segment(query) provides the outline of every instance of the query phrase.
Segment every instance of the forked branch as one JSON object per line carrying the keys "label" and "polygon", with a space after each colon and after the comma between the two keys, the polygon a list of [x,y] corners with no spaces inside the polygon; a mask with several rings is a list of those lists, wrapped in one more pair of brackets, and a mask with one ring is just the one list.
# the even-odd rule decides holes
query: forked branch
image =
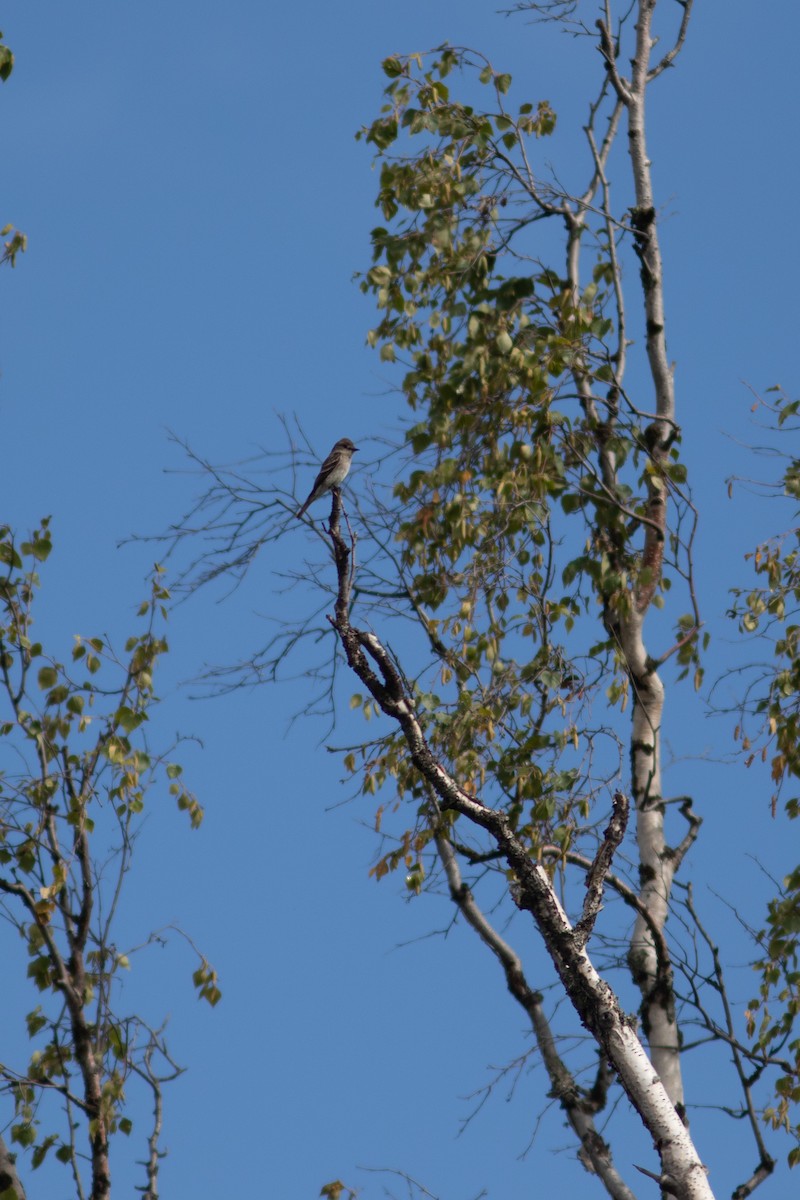
{"label": "forked branch", "polygon": [[[486,807],[478,797],[469,793],[434,754],[400,671],[376,634],[355,628],[350,621],[352,584],[351,543],[346,542],[341,529],[341,499],[334,491],[329,531],[338,580],[335,614],[329,618],[343,648],[349,666],[365,686],[385,716],[398,723],[411,761],[442,811],[454,811],[488,832],[513,874],[512,896],[520,910],[530,912],[573,1007],[618,1075],[622,1085],[652,1137],[661,1159],[661,1177],[669,1180],[680,1200],[712,1200],[706,1173],[683,1122],[650,1063],[631,1022],[607,982],[599,976],[564,911],[546,868],[531,858],[527,844],[518,837],[506,811]],[[608,852],[602,854],[593,870],[592,897],[597,894]],[[585,911],[587,926],[594,921],[593,899]],[[611,848],[618,833],[617,826],[607,842]],[[618,804],[617,825],[621,822],[623,807]]]}

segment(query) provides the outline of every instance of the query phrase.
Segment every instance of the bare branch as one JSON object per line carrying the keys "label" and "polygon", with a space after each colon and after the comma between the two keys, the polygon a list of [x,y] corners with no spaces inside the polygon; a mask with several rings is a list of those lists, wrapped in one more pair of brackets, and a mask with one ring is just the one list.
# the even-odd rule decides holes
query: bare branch
{"label": "bare branch", "polygon": [[648,82],[653,80],[665,70],[671,66],[683,47],[685,41],[694,0],[676,0],[684,10],[679,30],[674,45],[648,73]]}
{"label": "bare branch", "polygon": [[751,1082],[747,1076],[735,1036],[735,1028],[718,946],[711,938],[694,907],[692,888],[688,885],[686,891],[686,907],[697,929],[711,953],[717,992],[723,1007],[727,1040],[730,1047],[734,1064],[744,1098],[748,1121],[759,1157],[759,1164],[750,1179],[737,1187],[733,1193],[734,1200],[745,1200],[773,1171],[777,1161],[767,1152],[761,1130],[761,1124],[752,1099]]}
{"label": "bare branch", "polygon": [[629,807],[627,797],[617,790],[613,797],[612,816],[585,880],[587,892],[581,916],[575,926],[575,934],[576,944],[582,948],[589,939],[602,904],[603,888],[615,853],[623,839],[627,825]]}
{"label": "bare branch", "polygon": [[[339,522],[340,505],[335,493],[330,529],[339,583],[335,614],[330,620],[341,641],[350,666],[370,692],[384,713],[399,725],[415,767],[436,796],[440,809],[454,810],[491,834],[516,878],[513,897],[518,907],[532,915],[565,989],[582,1022],[589,1028],[622,1080],[627,1093],[653,1137],[661,1155],[665,1176],[681,1178],[681,1194],[688,1198],[712,1197],[703,1167],[674,1106],[660,1082],[655,1082],[652,1068],[635,1033],[608,984],[600,978],[575,936],[544,867],[531,860],[527,845],[517,837],[505,811],[488,808],[462,788],[432,752],[397,669],[376,635],[352,628],[349,619],[349,600],[351,588],[350,549],[341,534]],[[380,669],[380,679],[366,660],[365,649]]]}
{"label": "bare branch", "polygon": [[453,848],[447,836],[438,830],[435,834],[437,848],[447,876],[451,898],[467,921],[487,947],[495,954],[504,971],[508,990],[528,1015],[551,1085],[551,1094],[559,1101],[580,1143],[582,1160],[600,1177],[609,1196],[614,1200],[635,1200],[634,1195],[621,1178],[613,1164],[610,1147],[597,1130],[591,1114],[602,1106],[599,1090],[591,1103],[558,1053],[553,1035],[543,1007],[543,996],[528,986],[519,957],[492,926],[478,906],[470,889],[463,880]]}
{"label": "bare branch", "polygon": [[599,50],[604,61],[609,78],[620,100],[627,105],[631,98],[630,84],[622,78],[617,69],[616,61],[618,52],[610,32],[610,13],[608,0],[606,0],[606,20],[596,20],[596,27],[599,31]]}

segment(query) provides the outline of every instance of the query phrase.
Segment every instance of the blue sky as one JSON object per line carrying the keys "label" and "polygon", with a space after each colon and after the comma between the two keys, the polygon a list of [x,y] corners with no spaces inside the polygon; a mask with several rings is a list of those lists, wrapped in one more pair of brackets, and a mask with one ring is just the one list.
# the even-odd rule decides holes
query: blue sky
{"label": "blue sky", "polygon": [[[160,530],[187,506],[194,489],[168,428],[216,460],[236,460],[282,442],[276,413],[296,413],[322,456],[337,437],[376,438],[396,427],[399,404],[364,336],[374,317],[351,275],[368,264],[376,180],[368,150],[352,136],[380,107],[383,56],[449,42],[476,46],[514,77],[517,100],[549,98],[559,115],[559,132],[543,153],[569,176],[594,60],[587,46],[475,0],[278,6],[244,3],[37,5],[8,0],[1,27],[18,61],[1,93],[5,150],[0,219],[25,229],[31,246],[14,271],[0,276],[0,417],[4,436],[3,519],[24,530],[53,513],[56,550],[45,570],[41,635],[66,654],[73,633],[128,632],[154,548],[116,545],[129,533]],[[432,938],[450,919],[443,902],[404,904],[391,880],[379,888],[366,875],[373,856],[369,806],[349,799],[339,760],[325,752],[321,724],[288,721],[309,699],[304,679],[198,704],[181,685],[203,662],[231,660],[264,638],[264,612],[281,613],[273,575],[309,549],[299,532],[261,561],[247,587],[223,605],[203,596],[175,611],[159,719],[168,739],[179,729],[203,742],[186,748],[187,774],[208,811],[202,831],[190,835],[165,796],[154,798],[124,920],[131,941],[172,920],[189,930],[220,971],[225,999],[213,1014],[194,1002],[188,977],[194,962],[178,943],[141,961],[129,987],[155,1019],[170,1011],[173,1049],[191,1071],[168,1094],[164,1195],[312,1195],[336,1175],[379,1196],[380,1184],[356,1165],[403,1167],[440,1197],[521,1196],[556,1185],[590,1189],[556,1113],[549,1110],[525,1158],[540,1103],[541,1073],[523,1074],[510,1104],[505,1084],[459,1139],[470,1093],[528,1046],[521,1021],[491,964],[460,928]],[[749,423],[750,392],[778,382],[796,394],[798,246],[793,215],[798,178],[796,55],[800,18],[791,0],[735,6],[710,0],[698,6],[680,65],[654,88],[649,136],[666,259],[669,348],[677,363],[678,403],[694,485],[716,519],[700,531],[704,610],[714,622],[726,609],[726,587],[745,578],[744,550],[776,525],[775,512],[746,498],[729,506],[723,481],[731,472],[759,473],[738,443],[760,439]],[[713,763],[676,761],[669,781],[672,792],[701,790],[716,876],[757,892],[760,875],[746,857],[755,832],[780,876],[787,830],[768,818],[765,782],[715,774]],[[723,1195],[753,1166],[720,1153],[730,1127],[699,1113],[694,1125]],[[688,730],[673,717],[675,756],[728,753],[730,731],[719,725]],[[616,1153],[623,1166],[649,1154],[642,1138]],[[345,720],[335,740],[358,737],[359,727]],[[530,931],[520,941],[543,973]]]}

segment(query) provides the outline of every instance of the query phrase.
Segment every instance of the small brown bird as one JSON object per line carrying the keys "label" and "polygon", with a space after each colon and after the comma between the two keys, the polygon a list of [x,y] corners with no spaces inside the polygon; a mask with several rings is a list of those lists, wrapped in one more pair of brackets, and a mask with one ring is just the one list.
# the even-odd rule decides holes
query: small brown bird
{"label": "small brown bird", "polygon": [[308,497],[296,514],[298,518],[303,516],[310,504],[328,492],[342,483],[349,472],[353,455],[358,449],[349,438],[341,438],[335,445],[323,463]]}

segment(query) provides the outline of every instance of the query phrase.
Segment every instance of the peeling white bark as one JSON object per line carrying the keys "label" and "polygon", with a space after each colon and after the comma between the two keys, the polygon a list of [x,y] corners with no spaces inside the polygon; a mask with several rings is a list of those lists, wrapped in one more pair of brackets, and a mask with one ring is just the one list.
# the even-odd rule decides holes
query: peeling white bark
{"label": "peeling white bark", "polygon": [[614,613],[613,627],[624,659],[634,698],[631,735],[631,776],[640,867],[640,900],[650,918],[637,917],[629,950],[629,965],[642,994],[641,1017],[653,1062],[673,1104],[685,1116],[679,1037],[673,992],[660,965],[653,926],[662,934],[666,923],[676,860],[665,839],[661,775],[661,733],[665,688],[646,652],[643,623],[661,574],[666,526],[667,491],[659,470],[667,460],[670,439],[675,429],[675,400],[673,374],[667,357],[662,263],[651,169],[646,140],[646,96],[648,85],[673,59],[685,35],[686,14],[672,56],[651,70],[650,58],[655,43],[651,23],[657,0],[637,0],[635,49],[629,80],[618,73],[607,5],[605,22],[600,23],[600,43],[613,87],[626,110],[629,155],[635,196],[631,217],[635,249],[639,259],[646,332],[646,350],[654,391],[652,409],[656,416],[646,434],[653,470],[649,476],[643,564],[648,570],[647,582],[631,593],[629,608]]}
{"label": "peeling white bark", "polygon": [[379,705],[385,715],[399,724],[413,764],[433,791],[442,810],[455,810],[490,833],[516,879],[511,891],[519,908],[531,914],[577,1015],[596,1040],[617,1073],[627,1095],[651,1135],[660,1160],[662,1187],[681,1200],[714,1200],[705,1169],[666,1086],[641,1043],[633,1021],[623,1011],[610,985],[596,971],[585,948],[585,939],[571,926],[546,869],[530,857],[528,846],[517,838],[506,812],[485,807],[478,798],[466,792],[433,753],[407,695],[404,682],[390,655],[377,637],[350,625],[350,551],[340,533],[337,504],[335,498],[330,528],[339,582],[335,616],[330,619],[341,641],[349,665]]}

